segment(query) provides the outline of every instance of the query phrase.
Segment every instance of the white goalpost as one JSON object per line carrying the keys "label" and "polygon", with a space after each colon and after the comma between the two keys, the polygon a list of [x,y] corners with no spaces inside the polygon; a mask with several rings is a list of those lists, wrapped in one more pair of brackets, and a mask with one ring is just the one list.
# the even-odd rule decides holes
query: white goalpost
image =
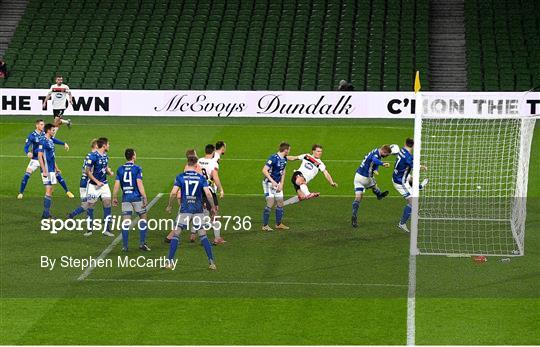
{"label": "white goalpost", "polygon": [[[415,142],[413,174],[413,195],[415,199],[413,206],[411,238],[411,254],[442,255],[524,256],[524,243],[527,187],[530,152],[535,123],[534,117],[515,114],[482,116],[471,114],[451,114],[434,111],[435,105],[424,109],[424,105],[433,105],[437,95],[422,95],[419,115],[415,119]],[[429,177],[429,185],[425,190],[419,191],[419,181]],[[421,165],[427,167],[426,172],[420,169]]]}
{"label": "white goalpost", "polygon": [[[415,323],[416,255],[471,256],[522,256],[525,252],[526,201],[530,153],[536,117],[521,115],[513,110],[503,109],[488,115],[468,112],[458,105],[451,111],[448,95],[433,93],[417,93],[416,98],[416,109],[414,135],[414,153],[412,195],[413,199],[411,222],[407,335],[407,345],[415,345]],[[425,178],[429,178],[429,185],[421,191],[419,183]],[[421,170],[421,166],[425,166],[427,170]]]}

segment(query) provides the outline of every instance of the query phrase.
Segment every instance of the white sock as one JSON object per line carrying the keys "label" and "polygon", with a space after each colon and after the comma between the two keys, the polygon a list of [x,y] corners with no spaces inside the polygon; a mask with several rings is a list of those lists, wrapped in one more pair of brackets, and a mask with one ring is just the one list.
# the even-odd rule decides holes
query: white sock
{"label": "white sock", "polygon": [[221,232],[220,228],[216,227],[216,225],[215,223],[213,227],[214,231],[214,238],[216,239],[221,238],[221,236],[220,232]]}
{"label": "white sock", "polygon": [[300,190],[305,194],[303,195],[307,196],[311,193],[310,192],[306,184],[302,184],[301,186],[300,184]]}
{"label": "white sock", "polygon": [[299,202],[300,200],[298,196],[294,196],[284,201],[284,206],[294,204]]}
{"label": "white sock", "polygon": [[67,120],[61,119],[61,123],[64,124],[68,124],[69,122]]}

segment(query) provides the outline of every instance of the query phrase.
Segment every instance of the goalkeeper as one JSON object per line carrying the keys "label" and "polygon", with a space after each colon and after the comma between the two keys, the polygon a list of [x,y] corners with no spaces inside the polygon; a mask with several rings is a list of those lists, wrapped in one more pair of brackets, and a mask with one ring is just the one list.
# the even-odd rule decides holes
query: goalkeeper
{"label": "goalkeeper", "polygon": [[[411,194],[412,186],[412,178],[411,173],[413,166],[413,157],[412,153],[414,144],[414,140],[411,138],[407,138],[404,146],[397,155],[394,167],[392,178],[393,184],[396,190],[407,200],[407,204],[404,209],[402,216],[398,224],[399,228],[406,232],[410,232],[406,224],[410,217],[412,209],[412,198]],[[427,185],[428,181],[426,177],[420,185],[420,189],[422,189]],[[421,170],[426,170],[426,166],[420,166]]]}

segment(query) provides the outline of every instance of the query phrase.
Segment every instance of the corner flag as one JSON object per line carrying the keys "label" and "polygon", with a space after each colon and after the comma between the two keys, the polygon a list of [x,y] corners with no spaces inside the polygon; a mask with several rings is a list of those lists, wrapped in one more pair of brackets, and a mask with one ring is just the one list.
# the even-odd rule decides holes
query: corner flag
{"label": "corner flag", "polygon": [[414,92],[417,93],[419,92],[421,88],[420,77],[419,71],[416,71],[416,74],[414,84]]}
{"label": "corner flag", "polygon": [[420,84],[420,71],[416,71],[416,77],[414,79],[414,92],[417,93],[419,92],[422,87]]}

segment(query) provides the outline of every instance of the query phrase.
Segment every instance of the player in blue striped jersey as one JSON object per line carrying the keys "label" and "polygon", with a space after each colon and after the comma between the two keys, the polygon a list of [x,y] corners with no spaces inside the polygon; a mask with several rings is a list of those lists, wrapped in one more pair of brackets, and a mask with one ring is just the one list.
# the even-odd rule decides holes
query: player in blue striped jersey
{"label": "player in blue striped jersey", "polygon": [[351,223],[353,227],[358,227],[357,216],[359,207],[364,193],[366,189],[371,189],[379,201],[388,195],[388,191],[381,192],[381,191],[377,185],[374,175],[378,175],[378,170],[381,166],[386,168],[391,165],[381,160],[391,154],[391,149],[389,145],[384,145],[379,148],[375,148],[366,155],[358,168],[357,168],[354,180],[355,195],[355,199],[352,204],[352,212]]}
{"label": "player in blue striped jersey", "polygon": [[173,201],[177,199],[179,193],[181,192],[181,199],[179,212],[176,219],[176,223],[173,230],[174,234],[170,244],[168,259],[173,261],[178,246],[180,242],[180,235],[182,230],[193,228],[197,231],[202,245],[204,247],[208,260],[210,269],[216,270],[215,260],[212,251],[212,246],[206,234],[206,231],[203,226],[203,220],[204,216],[203,211],[203,193],[206,197],[212,214],[216,214],[216,209],[208,183],[207,179],[195,170],[197,170],[198,157],[194,155],[188,155],[186,168],[183,172],[177,175],[172,189],[170,193],[168,205],[166,211],[171,214]]}
{"label": "player in blue striped jersey", "polygon": [[[109,158],[107,153],[109,149],[109,142],[107,138],[99,138],[97,141],[97,150],[91,153],[88,160],[86,161],[85,170],[88,177],[87,200],[88,206],[87,213],[89,219],[93,219],[94,206],[99,199],[101,199],[103,204],[105,225],[106,225],[105,230],[101,233],[106,236],[112,237],[115,235],[110,232],[111,208],[111,192],[107,182],[107,175],[113,175],[112,170],[108,167]],[[83,235],[88,236],[92,235],[92,230],[90,230]]]}
{"label": "player in blue striped jersey", "polygon": [[[406,232],[410,232],[406,224],[410,217],[412,209],[412,198],[411,194],[412,178],[411,174],[413,167],[413,154],[414,139],[410,138],[407,138],[404,145],[397,155],[392,176],[392,181],[395,188],[401,196],[407,200],[407,204],[404,208],[402,216],[398,225],[398,227]],[[422,181],[419,188],[422,189],[429,183],[427,178]],[[421,170],[425,170],[426,166],[420,166]]]}
{"label": "player in blue striped jersey", "polygon": [[264,193],[266,200],[266,205],[263,214],[263,222],[262,231],[272,231],[269,225],[269,220],[272,207],[276,204],[276,221],[275,225],[276,229],[281,229],[286,230],[290,228],[283,224],[282,221],[284,213],[283,208],[284,204],[283,197],[284,197],[283,190],[286,167],[288,160],[296,160],[299,158],[294,156],[289,156],[290,146],[288,143],[284,142],[279,145],[279,151],[268,158],[262,170],[264,177],[262,184]]}
{"label": "player in blue striped jersey", "polygon": [[45,185],[44,208],[42,215],[42,218],[52,218],[50,211],[50,209],[52,202],[52,197],[54,186],[57,182],[56,173],[60,171],[56,165],[55,150],[55,143],[53,140],[53,134],[54,124],[46,124],[44,127],[44,135],[40,139],[39,145],[37,149],[37,156],[41,170],[43,184]]}
{"label": "player in blue striped jersey", "polygon": [[91,151],[86,156],[83,162],[79,188],[80,198],[81,202],[80,206],[67,215],[71,219],[84,212],[87,211],[88,207],[87,198],[88,176],[86,173],[86,162],[90,159],[90,155],[97,150],[97,139],[93,139],[91,142]]}
{"label": "player in blue striped jersey", "polygon": [[[35,121],[35,130],[29,134],[25,142],[24,149],[25,154],[30,160],[23,177],[21,181],[19,192],[17,199],[22,199],[27,184],[32,173],[40,167],[38,159],[38,149],[40,142],[44,135],[43,131],[45,124],[41,118]],[[66,192],[66,194],[69,198],[73,198],[74,196],[69,190],[65,181],[60,172],[56,172],[56,181],[61,185]],[[67,152],[69,149],[69,145],[57,139],[53,135],[52,140],[55,144],[63,145]]]}
{"label": "player in blue striped jersey", "polygon": [[143,251],[151,251],[146,243],[147,219],[147,199],[142,178],[142,168],[135,164],[136,156],[134,149],[128,148],[125,152],[126,163],[118,168],[115,183],[113,190],[113,198],[112,202],[114,207],[118,205],[118,191],[122,189],[122,212],[123,220],[130,220],[129,224],[122,224],[122,229],[123,251],[128,251],[128,243],[129,231],[131,227],[131,222],[133,211],[139,216],[139,249]]}

